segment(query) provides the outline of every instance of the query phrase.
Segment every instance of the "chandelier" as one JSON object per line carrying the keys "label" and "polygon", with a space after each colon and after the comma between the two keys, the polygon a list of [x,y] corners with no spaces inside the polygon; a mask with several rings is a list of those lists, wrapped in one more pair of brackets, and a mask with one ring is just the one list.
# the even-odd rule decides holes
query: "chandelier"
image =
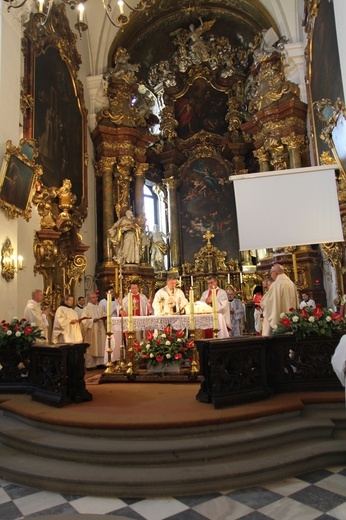
{"label": "chandelier", "polygon": [[[155,4],[156,0],[140,0],[138,4],[134,7],[131,7],[126,0],[117,0],[118,10],[117,14],[112,13],[113,9],[111,4],[113,0],[100,0],[106,15],[111,24],[115,27],[121,29],[129,22],[132,13],[137,12],[146,11]],[[71,10],[78,10],[77,20],[75,27],[80,34],[88,29],[85,13],[85,4],[88,0],[63,0],[64,3],[70,6]],[[37,10],[34,15],[39,25],[43,26],[47,22],[54,0],[34,0],[37,6]],[[3,0],[9,4],[7,10],[8,11],[12,8],[21,8],[28,0]],[[129,10],[129,14],[125,14],[124,9],[124,5]]]}

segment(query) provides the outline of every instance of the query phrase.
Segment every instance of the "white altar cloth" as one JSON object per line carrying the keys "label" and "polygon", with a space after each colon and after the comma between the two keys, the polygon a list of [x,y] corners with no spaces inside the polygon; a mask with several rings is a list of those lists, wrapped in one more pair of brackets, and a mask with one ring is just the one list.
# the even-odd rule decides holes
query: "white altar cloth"
{"label": "white altar cloth", "polygon": [[[169,316],[133,316],[133,331],[144,330],[163,330],[166,326],[171,325],[175,330],[188,329],[189,327],[190,319],[188,315],[173,315]],[[112,326],[111,346],[112,351],[111,358],[112,363],[120,358],[120,346],[123,340],[122,333],[128,331],[128,317],[118,318],[112,317]],[[195,314],[195,329],[213,329],[213,313],[208,314]],[[218,314],[218,326],[219,330],[218,339],[229,338],[229,333],[223,315]],[[108,337],[106,343],[104,360],[105,364],[108,362]]]}

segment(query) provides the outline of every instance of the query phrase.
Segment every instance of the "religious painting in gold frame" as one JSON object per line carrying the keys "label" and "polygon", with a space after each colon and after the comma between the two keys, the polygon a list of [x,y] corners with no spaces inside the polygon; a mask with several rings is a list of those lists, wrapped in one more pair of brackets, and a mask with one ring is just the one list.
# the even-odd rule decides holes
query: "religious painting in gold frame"
{"label": "religious painting in gold frame", "polygon": [[325,99],[335,100],[343,97],[343,88],[339,56],[333,3],[329,0],[305,0],[305,12],[303,21],[308,39],[306,56],[307,60],[307,78],[311,131],[313,145],[313,151],[316,163],[319,164],[322,154],[329,151],[328,144],[320,137],[323,132],[323,122],[321,118],[317,117],[313,107],[315,103]]}
{"label": "religious painting in gold frame", "polygon": [[72,191],[76,196],[76,205],[82,218],[85,218],[87,210],[87,111],[85,106],[83,86],[78,77],[81,59],[76,47],[77,36],[71,31],[65,10],[65,5],[53,3],[49,19],[44,26],[38,26],[32,15],[26,25],[23,44],[25,73],[23,82],[22,103],[24,114],[24,134],[37,140],[39,153],[38,159],[43,169],[42,182],[45,187],[61,187],[65,178],[72,182]]}
{"label": "religious painting in gold frame", "polygon": [[14,146],[10,140],[6,142],[6,151],[0,174],[0,207],[9,218],[13,219],[19,216],[28,221],[31,216],[31,201],[35,184],[42,174],[42,169],[40,165],[36,164],[35,159],[37,155],[34,141],[27,141],[22,139],[18,147]]}
{"label": "religious painting in gold frame", "polygon": [[212,245],[227,253],[228,258],[239,258],[239,242],[233,182],[229,181],[229,176],[231,172],[230,164],[217,154],[190,158],[181,172],[180,203],[181,235],[184,257],[184,261],[194,264],[194,255],[204,244],[203,235],[209,230],[214,236]]}

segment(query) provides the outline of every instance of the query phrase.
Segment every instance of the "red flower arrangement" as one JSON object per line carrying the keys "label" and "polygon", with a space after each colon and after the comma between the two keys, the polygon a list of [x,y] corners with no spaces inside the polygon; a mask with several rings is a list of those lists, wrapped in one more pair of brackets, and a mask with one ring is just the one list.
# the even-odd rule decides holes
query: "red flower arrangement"
{"label": "red flower arrangement", "polygon": [[317,304],[315,309],[308,307],[301,309],[292,309],[287,313],[282,313],[280,317],[280,321],[274,328],[274,334],[296,334],[298,339],[302,339],[310,335],[330,337],[334,334],[342,334],[346,332],[346,321],[340,314],[329,308],[323,308]]}
{"label": "red flower arrangement", "polygon": [[0,352],[5,350],[7,351],[14,350],[18,353],[27,352],[31,347],[35,340],[40,339],[45,339],[43,332],[35,323],[31,323],[24,318],[20,319],[15,316],[10,323],[4,320],[0,321]]}
{"label": "red flower arrangement", "polygon": [[139,343],[138,341],[133,342],[132,347],[128,352],[131,359],[135,360],[139,363],[147,364],[149,366],[155,367],[158,363],[162,363],[163,367],[167,367],[173,363],[180,362],[184,362],[188,360],[192,361],[194,355],[195,345],[193,341],[186,338],[186,334],[184,330],[173,331],[172,327],[169,325],[160,333],[156,332],[146,331],[146,340]]}

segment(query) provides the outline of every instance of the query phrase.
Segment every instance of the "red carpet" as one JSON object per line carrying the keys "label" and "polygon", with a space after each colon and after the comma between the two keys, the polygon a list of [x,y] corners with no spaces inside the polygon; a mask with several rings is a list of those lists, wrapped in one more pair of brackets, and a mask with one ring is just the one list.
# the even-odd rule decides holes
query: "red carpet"
{"label": "red carpet", "polygon": [[88,389],[93,395],[93,401],[76,404],[72,404],[59,409],[32,401],[30,395],[0,395],[0,408],[14,412],[28,418],[48,423],[80,427],[113,429],[156,428],[177,428],[191,426],[226,423],[251,419],[302,409],[307,403],[337,403],[344,402],[345,396],[343,390],[332,392],[315,392],[277,395],[266,400],[249,404],[236,406],[215,410],[212,404],[201,403],[195,399],[199,388],[199,383],[178,384],[142,383],[144,384],[119,383],[110,384],[88,385]]}

